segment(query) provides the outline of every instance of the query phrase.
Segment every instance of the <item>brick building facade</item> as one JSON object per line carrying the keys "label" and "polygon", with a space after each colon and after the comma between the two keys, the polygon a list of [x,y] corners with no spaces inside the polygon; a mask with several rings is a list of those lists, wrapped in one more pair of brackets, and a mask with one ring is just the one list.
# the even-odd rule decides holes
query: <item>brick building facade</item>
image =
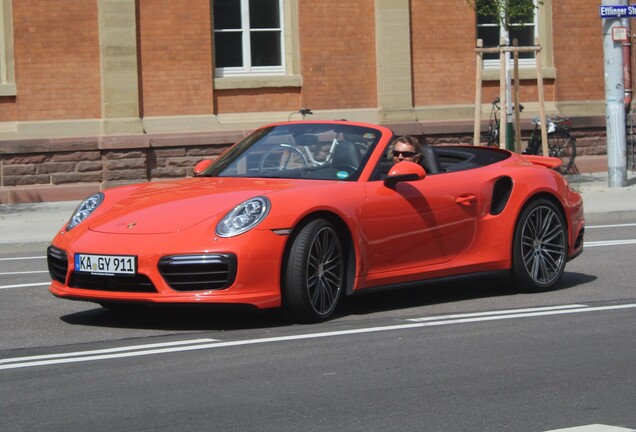
{"label": "brick building facade", "polygon": [[[94,191],[128,182],[176,178],[191,175],[195,162],[217,155],[226,147],[263,123],[288,120],[290,113],[304,106],[313,109],[315,119],[343,118],[388,125],[397,132],[427,136],[428,142],[469,142],[473,129],[475,90],[475,63],[476,16],[464,0],[272,0],[280,8],[283,70],[272,73],[225,74],[215,67],[214,3],[222,0],[0,0],[0,56],[0,203],[78,199]],[[537,11],[537,35],[540,39],[547,112],[565,114],[574,118],[580,154],[604,154],[604,88],[601,25],[596,5],[584,6],[576,0],[547,0]],[[526,121],[538,112],[535,67],[523,67],[521,71],[521,99],[527,108]],[[499,93],[499,69],[483,70],[482,100],[486,103]],[[487,118],[489,105],[484,103],[482,111]]]}

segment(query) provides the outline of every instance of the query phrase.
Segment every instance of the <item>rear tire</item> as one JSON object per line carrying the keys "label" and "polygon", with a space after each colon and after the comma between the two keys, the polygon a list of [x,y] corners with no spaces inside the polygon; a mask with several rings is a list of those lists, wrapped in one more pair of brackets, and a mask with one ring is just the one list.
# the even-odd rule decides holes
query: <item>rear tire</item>
{"label": "rear tire", "polygon": [[528,292],[537,292],[549,290],[559,281],[564,271],[567,258],[567,227],[562,215],[554,203],[546,199],[537,199],[525,207],[520,216],[515,229],[512,259],[514,279],[521,291]]}
{"label": "rear tire", "polygon": [[345,259],[343,252],[342,238],[333,224],[323,219],[316,219],[304,226],[293,240],[288,256],[283,278],[283,285],[285,306],[292,319],[301,322],[317,322],[326,320],[332,315],[341,297],[345,280],[344,274]]}

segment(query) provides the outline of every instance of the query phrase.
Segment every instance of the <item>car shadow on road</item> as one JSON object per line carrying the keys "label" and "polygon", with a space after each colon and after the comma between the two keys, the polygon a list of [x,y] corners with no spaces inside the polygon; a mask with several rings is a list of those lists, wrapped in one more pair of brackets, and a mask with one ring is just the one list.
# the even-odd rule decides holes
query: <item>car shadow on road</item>
{"label": "car shadow on road", "polygon": [[161,306],[142,307],[133,311],[113,311],[100,307],[63,316],[60,319],[68,324],[84,326],[152,330],[175,331],[207,331],[211,330],[222,331],[278,327],[290,325],[284,318],[281,312],[277,310],[245,310],[225,309],[200,305],[190,306]]}
{"label": "car shadow on road", "polygon": [[[293,325],[281,310],[262,310],[228,309],[199,305],[194,306],[155,306],[125,311],[113,311],[100,307],[62,316],[61,320],[72,325],[171,331],[225,331],[282,327]],[[373,293],[346,298],[335,313],[333,319],[367,315],[386,312],[487,298],[504,297],[522,295],[506,280],[479,279],[461,282],[445,283]],[[547,296],[552,292],[564,291],[593,281],[597,277],[585,274],[566,272],[555,290],[537,294],[525,294],[530,296],[539,295]]]}
{"label": "car shadow on road", "polygon": [[565,272],[561,280],[553,290],[537,293],[522,293],[509,280],[501,279],[481,279],[459,282],[445,283],[357,296],[351,298],[347,298],[340,310],[341,316],[352,315],[365,315],[387,311],[429,306],[488,298],[502,298],[522,295],[533,296],[548,296],[552,293],[564,291],[596,280],[597,276],[570,272]]}

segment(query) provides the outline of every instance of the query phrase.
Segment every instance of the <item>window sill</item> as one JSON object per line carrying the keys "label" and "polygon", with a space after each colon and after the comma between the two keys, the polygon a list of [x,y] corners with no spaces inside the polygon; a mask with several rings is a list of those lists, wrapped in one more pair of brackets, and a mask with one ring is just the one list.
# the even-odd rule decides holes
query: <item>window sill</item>
{"label": "window sill", "polygon": [[[532,67],[519,68],[519,80],[536,80],[537,78],[536,68]],[[482,81],[500,81],[500,68],[494,69],[484,69],[482,73]],[[556,69],[553,67],[542,67],[542,79],[556,79]]]}
{"label": "window sill", "polygon": [[214,88],[218,90],[237,89],[268,88],[267,87],[302,87],[302,77],[299,75],[292,75],[290,76],[252,76],[230,77],[214,78]]}
{"label": "window sill", "polygon": [[15,83],[6,83],[4,84],[0,84],[0,96],[16,96],[17,94],[17,88]]}

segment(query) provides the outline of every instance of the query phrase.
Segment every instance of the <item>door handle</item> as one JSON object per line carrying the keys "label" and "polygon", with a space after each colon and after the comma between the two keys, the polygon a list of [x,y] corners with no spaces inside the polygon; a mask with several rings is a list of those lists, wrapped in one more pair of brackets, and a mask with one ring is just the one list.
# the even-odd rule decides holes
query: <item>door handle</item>
{"label": "door handle", "polygon": [[476,196],[472,194],[467,194],[469,195],[463,195],[459,197],[456,198],[456,203],[459,205],[467,206],[471,206],[475,204],[476,200]]}

